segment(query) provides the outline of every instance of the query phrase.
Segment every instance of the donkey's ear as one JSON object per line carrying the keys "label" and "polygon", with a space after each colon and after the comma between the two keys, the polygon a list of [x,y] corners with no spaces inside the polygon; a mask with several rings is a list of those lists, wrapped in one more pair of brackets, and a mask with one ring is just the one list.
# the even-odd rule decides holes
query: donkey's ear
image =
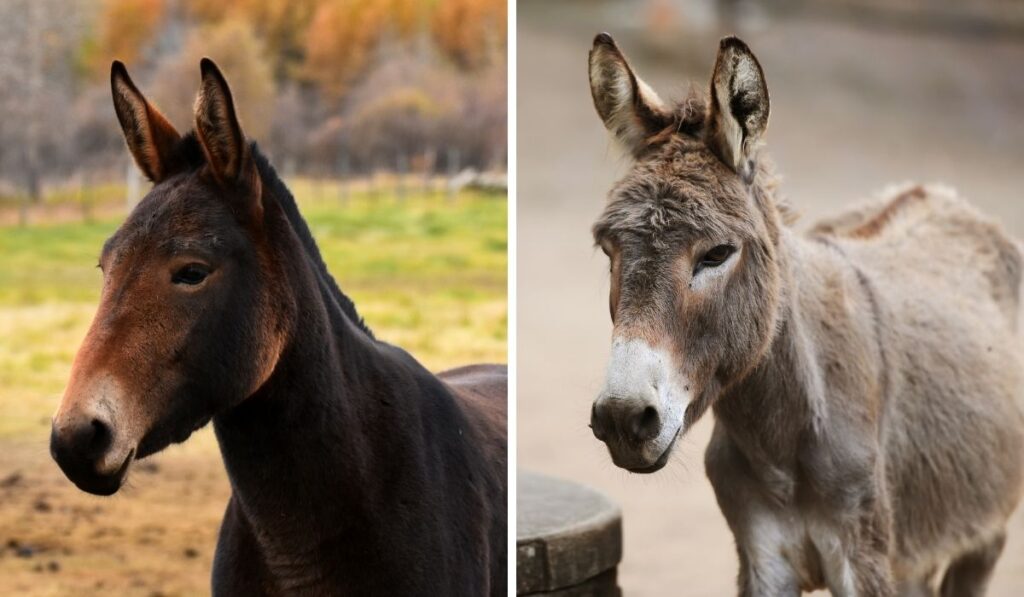
{"label": "donkey's ear", "polygon": [[671,116],[661,100],[649,86],[636,76],[626,59],[609,34],[601,33],[595,37],[589,56],[589,77],[592,96],[596,110],[610,133],[636,157],[646,148],[649,138],[671,124]]}
{"label": "donkey's ear", "polygon": [[228,186],[245,181],[241,178],[250,173],[249,168],[252,164],[249,148],[237,118],[230,89],[225,78],[213,61],[208,58],[203,58],[200,64],[201,70],[201,87],[194,106],[196,132],[212,172],[220,184]]}
{"label": "donkey's ear", "polygon": [[755,56],[744,42],[735,37],[726,37],[721,41],[711,81],[709,125],[707,131],[707,142],[720,158],[748,182],[752,180],[756,169],[754,162],[755,151],[767,127],[769,116],[770,101],[763,71]]}
{"label": "donkey's ear", "polygon": [[169,160],[175,146],[180,139],[180,135],[155,106],[148,102],[131,80],[124,64],[119,61],[113,61],[111,69],[111,88],[114,107],[130,152],[143,173],[156,184],[168,175]]}

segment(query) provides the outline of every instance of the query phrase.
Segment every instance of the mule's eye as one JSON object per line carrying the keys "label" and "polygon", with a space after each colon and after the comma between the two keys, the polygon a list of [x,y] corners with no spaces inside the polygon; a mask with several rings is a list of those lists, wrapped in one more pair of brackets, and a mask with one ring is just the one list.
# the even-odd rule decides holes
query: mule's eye
{"label": "mule's eye", "polygon": [[714,247],[705,254],[698,263],[694,271],[695,274],[702,269],[706,267],[715,267],[719,266],[727,260],[736,250],[733,246],[722,244]]}
{"label": "mule's eye", "polygon": [[192,263],[181,268],[173,274],[172,281],[174,284],[197,285],[203,282],[209,273],[208,268],[202,264]]}

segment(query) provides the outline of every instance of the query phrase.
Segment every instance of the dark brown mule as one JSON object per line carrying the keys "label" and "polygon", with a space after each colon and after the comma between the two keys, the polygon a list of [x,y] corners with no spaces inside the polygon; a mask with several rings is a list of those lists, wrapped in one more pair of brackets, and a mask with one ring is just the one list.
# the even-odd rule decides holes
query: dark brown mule
{"label": "dark brown mule", "polygon": [[218,595],[303,594],[360,595],[501,595],[506,587],[506,367],[478,365],[433,375],[402,349],[375,340],[329,274],[291,195],[256,147],[243,137],[226,81],[212,61],[204,60],[194,131],[181,137],[135,87],[122,64],[114,62],[111,79],[115,107],[133,157],[155,186],[102,249],[104,285],[98,313],[77,356],[63,401],[53,420],[51,452],[63,471],[81,490],[104,495],[118,491],[132,462],[183,440],[212,419],[232,487],[214,563],[213,592]]}

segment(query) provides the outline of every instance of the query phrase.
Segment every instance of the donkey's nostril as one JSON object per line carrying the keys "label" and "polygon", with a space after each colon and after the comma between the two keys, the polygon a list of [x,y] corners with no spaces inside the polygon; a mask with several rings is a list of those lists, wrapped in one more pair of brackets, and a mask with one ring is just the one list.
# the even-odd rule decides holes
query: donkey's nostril
{"label": "donkey's nostril", "polygon": [[607,435],[605,426],[602,422],[597,407],[596,403],[592,405],[590,426],[593,433],[596,438],[601,441],[605,441]]}
{"label": "donkey's nostril", "polygon": [[631,430],[636,438],[640,441],[647,441],[655,438],[659,435],[661,428],[660,416],[656,407],[652,406],[646,406],[634,415],[631,426]]}

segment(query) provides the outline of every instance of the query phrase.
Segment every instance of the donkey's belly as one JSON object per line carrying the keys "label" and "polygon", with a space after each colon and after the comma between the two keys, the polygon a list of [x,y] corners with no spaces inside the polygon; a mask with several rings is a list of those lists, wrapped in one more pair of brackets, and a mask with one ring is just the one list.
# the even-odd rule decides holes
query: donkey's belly
{"label": "donkey's belly", "polygon": [[930,396],[902,397],[910,404],[904,405],[905,416],[900,430],[891,432],[887,445],[887,474],[893,514],[893,565],[898,577],[917,576],[988,540],[1004,526],[1020,499],[1024,449],[1019,414],[1008,408],[995,408],[993,397],[968,395],[955,402],[944,402],[937,388]]}
{"label": "donkey's belly", "polygon": [[1019,407],[1024,404],[1024,379],[1018,316],[1022,260],[1017,244],[993,223],[947,191],[927,187],[910,189],[882,206],[864,221],[879,223],[867,235],[838,231],[836,240],[863,275],[880,309],[878,331],[886,382],[884,419],[881,434],[893,523],[893,561],[898,576],[939,564],[1001,528],[1019,500],[1024,466],[1024,424]]}
{"label": "donkey's belly", "polygon": [[889,348],[892,385],[883,433],[887,483],[893,513],[895,570],[897,575],[920,574],[986,539],[1003,526],[1019,500],[1024,469],[1024,424],[1019,407],[1024,381],[1017,341],[1005,322],[995,316],[984,321],[942,302],[941,297],[894,304],[893,325],[886,326],[883,339]]}

